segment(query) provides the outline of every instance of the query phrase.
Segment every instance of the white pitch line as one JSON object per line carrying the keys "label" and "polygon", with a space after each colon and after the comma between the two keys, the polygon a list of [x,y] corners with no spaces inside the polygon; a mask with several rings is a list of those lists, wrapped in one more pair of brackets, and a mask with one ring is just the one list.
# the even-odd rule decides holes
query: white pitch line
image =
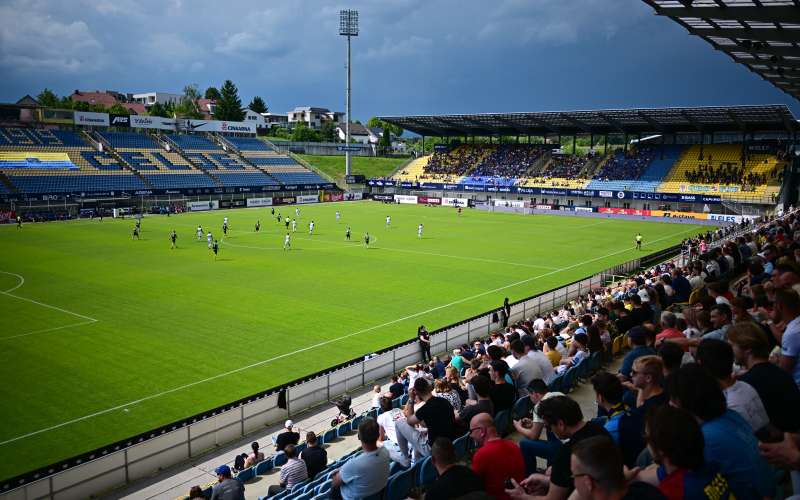
{"label": "white pitch line", "polygon": [[25,337],[33,335],[46,333],[59,330],[75,327],[96,323],[98,320],[88,320],[80,322],[57,327],[50,328],[32,331],[30,332],[0,338],[0,342],[18,338]]}
{"label": "white pitch line", "polygon": [[[568,270],[632,250],[634,248],[625,248],[625,249],[575,264],[567,267],[529,278],[439,306],[357,331],[340,337],[331,339],[260,361],[210,377],[144,397],[51,426],[11,438],[0,442],[1,446],[86,420],[166,395],[234,374],[284,358],[368,332],[439,310],[443,309],[526,283],[537,279]],[[693,231],[694,229],[671,234],[647,243],[644,246]]]}
{"label": "white pitch line", "polygon": [[18,285],[8,290],[0,291],[1,294],[17,299],[33,303],[41,306],[59,311],[68,314],[85,319],[86,321],[97,322],[98,320],[94,318],[77,313],[55,306],[24,297],[13,295],[11,292],[21,287],[25,283],[24,277],[15,273],[0,271],[0,273],[16,276],[21,280]]}
{"label": "white pitch line", "polygon": [[25,281],[24,277],[18,274],[4,271],[0,271],[0,274],[5,274],[17,277],[19,281],[19,283],[15,286],[7,290],[3,291],[3,293],[10,293],[24,285]]}

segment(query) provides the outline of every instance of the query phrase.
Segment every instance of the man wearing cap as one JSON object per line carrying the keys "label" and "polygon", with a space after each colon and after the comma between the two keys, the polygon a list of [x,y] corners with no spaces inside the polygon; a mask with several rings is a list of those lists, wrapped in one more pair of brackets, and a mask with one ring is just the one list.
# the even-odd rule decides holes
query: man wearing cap
{"label": "man wearing cap", "polygon": [[213,486],[212,491],[211,500],[244,500],[244,485],[239,481],[231,477],[231,468],[227,465],[221,465],[214,470],[218,477],[219,483]]}
{"label": "man wearing cap", "polygon": [[289,418],[285,423],[285,431],[279,434],[276,439],[276,451],[283,451],[286,445],[290,444],[297,445],[299,442],[300,434],[292,430],[293,426],[293,421]]}

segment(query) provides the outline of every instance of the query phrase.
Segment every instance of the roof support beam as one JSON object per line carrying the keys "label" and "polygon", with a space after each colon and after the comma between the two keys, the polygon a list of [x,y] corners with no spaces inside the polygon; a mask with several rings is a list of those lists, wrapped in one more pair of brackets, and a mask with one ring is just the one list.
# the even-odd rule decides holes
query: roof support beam
{"label": "roof support beam", "polygon": [[566,113],[561,112],[563,113],[559,113],[559,117],[560,117],[568,121],[583,131],[587,133],[591,133],[591,127],[585,123],[573,117]]}
{"label": "roof support beam", "polygon": [[559,128],[553,126],[546,122],[534,116],[525,116],[526,119],[535,123],[541,127],[551,132],[551,133],[560,134]]}
{"label": "roof support beam", "polygon": [[687,18],[698,18],[739,21],[773,22],[777,19],[787,23],[800,23],[800,13],[796,7],[788,6],[772,6],[768,8],[750,7],[698,7],[666,8],[656,7],[656,15],[663,16]]}
{"label": "roof support beam", "polygon": [[800,42],[800,33],[794,33],[799,30],[790,30],[769,28],[749,29],[721,28],[703,28],[689,27],[689,33],[704,37],[712,37],[737,39],[763,41],[796,42]]}
{"label": "roof support beam", "polygon": [[518,132],[522,134],[529,135],[531,134],[531,129],[523,126],[513,121],[503,117],[492,117],[499,122],[507,125]]}
{"label": "roof support beam", "polygon": [[637,115],[647,122],[658,131],[663,132],[665,127],[660,123],[643,112],[641,111],[637,111]]}
{"label": "roof support beam", "polygon": [[682,110],[681,112],[680,110],[680,115],[684,118],[701,133],[703,132],[703,128],[701,124],[684,110]]}
{"label": "roof support beam", "polygon": [[625,129],[623,125],[618,121],[612,118],[606,114],[598,111],[598,116],[599,116],[607,122],[608,122],[610,126],[620,132],[625,133]]}
{"label": "roof support beam", "polygon": [[726,113],[733,121],[737,123],[742,132],[746,132],[746,127],[743,122],[742,123],[732,110],[728,109],[727,108]]}

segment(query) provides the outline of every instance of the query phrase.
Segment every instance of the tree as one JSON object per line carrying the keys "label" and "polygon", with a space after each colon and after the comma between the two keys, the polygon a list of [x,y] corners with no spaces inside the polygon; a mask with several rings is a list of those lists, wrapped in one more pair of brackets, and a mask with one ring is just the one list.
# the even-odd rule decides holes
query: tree
{"label": "tree", "polygon": [[391,133],[388,129],[384,129],[379,141],[379,146],[384,152],[391,150]]}
{"label": "tree", "polygon": [[398,137],[402,135],[403,129],[399,126],[383,121],[376,117],[372,117],[368,122],[367,126],[370,128],[380,128],[384,130],[384,131],[388,130],[391,134]]}
{"label": "tree", "polygon": [[151,116],[161,117],[168,118],[172,115],[168,111],[165,106],[158,102],[155,102],[148,110],[148,114]]}
{"label": "tree", "polygon": [[335,142],[335,126],[332,120],[323,120],[319,132],[320,140],[324,142]]}
{"label": "tree", "polygon": [[248,106],[249,109],[257,113],[268,113],[268,108],[266,104],[263,99],[259,96],[255,96],[252,100]]}
{"label": "tree", "polygon": [[184,94],[179,103],[174,108],[174,114],[178,117],[194,119],[202,119],[203,115],[200,111],[197,105],[197,99],[199,99],[199,92],[196,84],[190,84],[185,86],[183,90]]}
{"label": "tree", "polygon": [[216,100],[220,99],[220,94],[219,90],[215,87],[211,86],[213,87],[208,87],[205,92],[204,97],[205,99],[209,99]]}
{"label": "tree", "polygon": [[214,118],[218,120],[235,121],[243,121],[245,114],[242,110],[242,104],[238,94],[238,90],[231,80],[226,80],[220,90],[221,97],[217,100],[214,112]]}
{"label": "tree", "polygon": [[319,142],[319,134],[315,131],[311,129],[303,122],[297,122],[293,128],[291,136],[291,140],[297,142]]}
{"label": "tree", "polygon": [[61,107],[61,102],[59,98],[53,91],[48,88],[44,88],[42,92],[38,95],[36,99],[41,106],[54,108]]}
{"label": "tree", "polygon": [[108,109],[108,112],[112,114],[125,115],[129,115],[131,114],[130,110],[124,107],[119,103],[116,103]]}

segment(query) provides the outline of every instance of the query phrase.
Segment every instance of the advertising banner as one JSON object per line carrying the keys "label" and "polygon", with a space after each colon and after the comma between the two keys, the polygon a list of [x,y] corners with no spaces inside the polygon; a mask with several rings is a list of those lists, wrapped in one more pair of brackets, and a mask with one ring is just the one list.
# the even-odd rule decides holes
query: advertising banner
{"label": "advertising banner", "polygon": [[373,194],[371,195],[372,199],[379,201],[387,202],[391,201],[392,203],[394,200],[394,195],[388,194]]}
{"label": "advertising banner", "polygon": [[685,212],[677,212],[657,210],[652,210],[651,215],[655,217],[659,217],[677,219],[688,219],[707,220],[709,215],[705,213]]}
{"label": "advertising banner", "polygon": [[245,201],[247,201],[247,207],[255,207],[272,206],[272,198],[249,198]]}
{"label": "advertising banner", "polygon": [[117,127],[130,127],[130,115],[126,115],[110,114],[110,125]]}
{"label": "advertising banner", "polygon": [[417,196],[407,195],[394,195],[394,200],[399,203],[404,204],[417,204]]}
{"label": "advertising banner", "polygon": [[363,192],[351,192],[349,193],[343,194],[343,199],[349,201],[357,200],[361,200],[365,198]]}
{"label": "advertising banner", "polygon": [[301,204],[315,203],[319,202],[319,197],[316,195],[301,195],[296,197],[296,203]]}
{"label": "advertising banner", "polygon": [[575,206],[574,211],[579,212],[592,212],[594,211],[593,208],[589,207],[576,207]]}
{"label": "advertising banner", "polygon": [[504,207],[523,208],[525,207],[524,201],[512,200],[493,200],[494,206]]}
{"label": "advertising banner", "polygon": [[190,211],[206,211],[212,209],[212,205],[211,201],[203,201],[199,202],[188,202],[187,205]]}
{"label": "advertising banner", "polygon": [[136,128],[153,129],[170,130],[175,131],[175,120],[161,117],[132,115],[130,117],[130,126]]}
{"label": "advertising banner", "polygon": [[106,113],[86,112],[78,111],[74,111],[74,124],[82,126],[109,126],[109,115]]}
{"label": "advertising banner", "polygon": [[708,214],[708,220],[714,220],[722,222],[731,222],[740,223],[744,220],[753,220],[759,218],[756,216],[748,215],[712,214]]}
{"label": "advertising banner", "polygon": [[272,200],[273,205],[290,204],[294,204],[295,202],[295,197],[273,197]]}
{"label": "advertising banner", "polygon": [[552,210],[552,206],[551,205],[547,205],[537,204],[535,207],[536,209],[541,210]]}
{"label": "advertising banner", "polygon": [[441,205],[442,203],[442,199],[437,197],[431,197],[419,196],[418,199],[418,203],[428,205],[426,204],[435,205]]}
{"label": "advertising banner", "polygon": [[189,131],[206,132],[214,132],[231,133],[235,132],[240,133],[247,133],[256,134],[256,125],[253,123],[227,121],[207,120],[185,120],[183,124],[184,128]]}
{"label": "advertising banner", "polygon": [[652,212],[649,210],[630,209],[620,208],[610,208],[602,207],[597,210],[601,213],[620,215],[648,216],[652,216]]}
{"label": "advertising banner", "polygon": [[466,208],[468,205],[468,199],[464,198],[456,198],[446,197],[442,199],[442,205]]}

